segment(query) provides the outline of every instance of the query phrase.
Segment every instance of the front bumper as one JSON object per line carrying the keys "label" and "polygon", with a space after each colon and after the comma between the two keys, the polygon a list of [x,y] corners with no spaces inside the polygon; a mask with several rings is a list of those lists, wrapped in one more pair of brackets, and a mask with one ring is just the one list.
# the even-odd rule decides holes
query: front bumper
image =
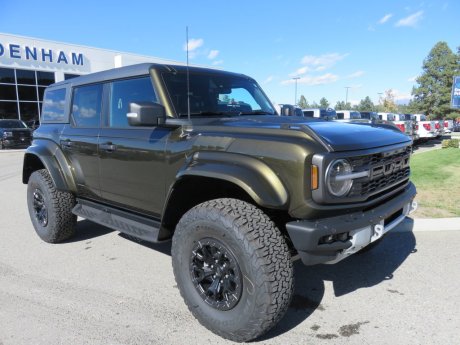
{"label": "front bumper", "polygon": [[338,262],[362,249],[370,243],[380,238],[386,233],[401,223],[408,214],[413,211],[416,206],[413,200],[416,194],[416,187],[410,182],[403,192],[385,203],[370,210],[362,212],[355,212],[351,214],[315,220],[300,220],[287,223],[286,227],[292,242],[302,261],[306,265],[312,265],[322,263],[334,263]]}

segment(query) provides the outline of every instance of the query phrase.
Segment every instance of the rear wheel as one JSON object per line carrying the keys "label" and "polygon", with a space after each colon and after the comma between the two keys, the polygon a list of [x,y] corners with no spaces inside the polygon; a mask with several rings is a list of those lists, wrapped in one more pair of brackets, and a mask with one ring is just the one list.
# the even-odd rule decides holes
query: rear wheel
{"label": "rear wheel", "polygon": [[41,169],[32,173],[28,181],[27,196],[27,200],[30,218],[39,237],[46,242],[53,243],[57,243],[65,240],[69,238],[74,234],[77,217],[72,213],[72,209],[75,205],[75,199],[73,194],[56,190],[53,182],[47,170]]}
{"label": "rear wheel", "polygon": [[222,337],[236,341],[248,341],[256,338],[266,332],[278,322],[287,310],[291,299],[294,286],[293,277],[293,268],[288,247],[281,233],[270,219],[258,208],[248,203],[234,199],[216,199],[199,205],[188,211],[182,218],[177,226],[172,245],[172,260],[175,277],[181,294],[189,309],[201,324]]}

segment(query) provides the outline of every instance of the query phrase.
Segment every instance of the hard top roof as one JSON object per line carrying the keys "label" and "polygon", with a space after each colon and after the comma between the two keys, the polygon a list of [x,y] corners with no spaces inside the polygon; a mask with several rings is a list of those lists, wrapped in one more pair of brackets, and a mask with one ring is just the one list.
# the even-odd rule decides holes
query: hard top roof
{"label": "hard top roof", "polygon": [[[49,87],[60,87],[66,85],[75,86],[100,82],[137,76],[148,75],[151,68],[154,69],[165,72],[184,72],[187,70],[187,66],[183,65],[157,64],[158,63],[142,63],[123,67],[115,68],[108,70],[84,75],[50,85]],[[189,66],[189,72],[193,73],[197,72],[204,73],[223,74],[244,77],[248,77],[242,74],[224,71],[217,69]]]}

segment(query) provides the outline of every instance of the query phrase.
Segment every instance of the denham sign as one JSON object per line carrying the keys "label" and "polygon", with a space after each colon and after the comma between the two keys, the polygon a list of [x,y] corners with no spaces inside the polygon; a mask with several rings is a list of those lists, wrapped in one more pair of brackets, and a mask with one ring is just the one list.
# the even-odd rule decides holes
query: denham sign
{"label": "denham sign", "polygon": [[49,63],[54,63],[67,65],[84,66],[84,61],[83,54],[71,52],[66,54],[64,51],[41,48],[31,46],[15,44],[12,43],[4,45],[0,42],[0,57],[5,57],[13,59],[25,60]]}

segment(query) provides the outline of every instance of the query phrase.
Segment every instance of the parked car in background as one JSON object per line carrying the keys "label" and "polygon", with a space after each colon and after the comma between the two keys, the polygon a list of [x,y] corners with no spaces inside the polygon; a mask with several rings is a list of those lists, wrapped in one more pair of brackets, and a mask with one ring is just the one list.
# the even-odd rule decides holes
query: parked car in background
{"label": "parked car in background", "polygon": [[38,128],[40,124],[39,120],[30,120],[25,122],[27,126],[33,130],[37,129]]}
{"label": "parked car in background", "polygon": [[330,108],[324,109],[326,108],[314,108],[312,109],[302,109],[303,116],[306,117],[310,117],[326,119],[334,120],[337,119],[337,114],[335,110]]}
{"label": "parked car in background", "polygon": [[444,134],[444,121],[442,120],[434,120],[435,122],[436,137],[439,138],[441,138]]}
{"label": "parked car in background", "polygon": [[0,119],[0,149],[11,148],[15,147],[18,148],[24,148],[30,146],[32,138],[32,131],[23,121],[15,119]]}
{"label": "parked car in background", "polygon": [[412,122],[410,119],[406,120],[406,118],[404,114],[400,114],[388,113],[379,112],[378,114],[380,120],[389,121],[393,123],[404,133],[413,139],[414,139],[414,135],[412,126]]}
{"label": "parked car in background", "polygon": [[363,119],[367,119],[372,121],[373,120],[379,120],[379,116],[377,112],[360,112],[361,118]]}
{"label": "parked car in background", "polygon": [[444,132],[447,133],[451,133],[453,129],[453,120],[451,119],[447,119],[449,120],[444,120]]}
{"label": "parked car in background", "polygon": [[336,111],[338,121],[339,120],[354,120],[361,119],[361,115],[360,112],[356,111],[348,110],[338,110],[340,111]]}
{"label": "parked car in background", "polygon": [[279,104],[279,109],[276,110],[278,110],[280,115],[283,116],[303,116],[303,114],[301,108],[298,107],[290,104]]}
{"label": "parked car in background", "polygon": [[416,119],[417,123],[417,133],[420,141],[425,141],[436,137],[436,131],[435,126],[436,122],[428,120],[428,118],[423,114],[413,114],[412,116]]}
{"label": "parked car in background", "polygon": [[412,137],[414,142],[418,142],[420,139],[420,137],[418,131],[418,127],[419,127],[417,119],[413,114],[404,114],[406,120],[410,120],[411,122],[413,136]]}

